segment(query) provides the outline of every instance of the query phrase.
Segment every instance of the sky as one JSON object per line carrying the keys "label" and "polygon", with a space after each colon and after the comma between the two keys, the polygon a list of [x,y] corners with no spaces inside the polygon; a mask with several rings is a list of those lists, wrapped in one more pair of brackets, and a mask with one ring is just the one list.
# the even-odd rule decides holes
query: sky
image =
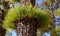
{"label": "sky", "polygon": [[46,32],[46,33],[43,34],[43,36],[50,36],[50,34]]}
{"label": "sky", "polygon": [[39,8],[40,7],[42,2],[44,1],[42,0],[36,0],[36,4]]}
{"label": "sky", "polygon": [[16,30],[15,29],[12,33],[12,36],[17,36]]}

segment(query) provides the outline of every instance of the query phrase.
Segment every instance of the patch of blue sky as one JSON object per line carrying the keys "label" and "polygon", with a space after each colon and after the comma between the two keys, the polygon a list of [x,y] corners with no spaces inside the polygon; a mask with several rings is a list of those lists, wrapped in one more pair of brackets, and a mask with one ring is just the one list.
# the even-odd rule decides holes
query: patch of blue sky
{"label": "patch of blue sky", "polygon": [[50,36],[50,35],[49,31],[47,34],[47,32],[42,35],[44,36]]}
{"label": "patch of blue sky", "polygon": [[16,30],[15,29],[12,33],[12,36],[17,36]]}

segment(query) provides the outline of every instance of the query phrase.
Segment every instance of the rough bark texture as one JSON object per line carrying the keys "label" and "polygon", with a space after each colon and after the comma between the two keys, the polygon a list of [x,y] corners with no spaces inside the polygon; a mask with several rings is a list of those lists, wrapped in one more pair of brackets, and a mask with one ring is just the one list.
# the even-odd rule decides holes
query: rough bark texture
{"label": "rough bark texture", "polygon": [[17,36],[36,36],[37,28],[37,23],[35,19],[33,20],[24,19],[17,21],[16,26],[17,24],[16,28],[17,26]]}
{"label": "rough bark texture", "polygon": [[0,36],[5,36],[6,30],[2,28],[2,21],[4,17],[4,11],[2,9],[0,12]]}
{"label": "rough bark texture", "polygon": [[5,36],[6,30],[4,29],[0,26],[0,36]]}
{"label": "rough bark texture", "polygon": [[3,4],[4,10],[7,9],[9,9],[9,1],[3,1]]}
{"label": "rough bark texture", "polygon": [[34,6],[35,4],[35,0],[30,0],[32,5]]}
{"label": "rough bark texture", "polygon": [[[26,19],[22,19],[16,22],[16,25],[17,29],[16,27],[17,31],[17,36],[36,36],[37,28],[37,23],[36,19],[30,19],[24,18]],[[20,4],[28,5],[31,4],[34,6],[35,4],[35,0],[20,0]]]}
{"label": "rough bark texture", "polygon": [[26,5],[32,4],[34,7],[35,3],[35,0],[20,0],[20,3]]}
{"label": "rough bark texture", "polygon": [[25,5],[29,5],[30,4],[30,0],[20,0],[20,3]]}

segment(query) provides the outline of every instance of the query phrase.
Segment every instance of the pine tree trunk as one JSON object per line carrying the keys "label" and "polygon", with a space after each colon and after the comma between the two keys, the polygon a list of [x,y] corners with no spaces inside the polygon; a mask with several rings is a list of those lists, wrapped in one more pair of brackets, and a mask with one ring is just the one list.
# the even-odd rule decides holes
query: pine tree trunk
{"label": "pine tree trunk", "polygon": [[[37,32],[37,25],[36,26],[37,23],[35,19],[30,20],[25,18],[25,19],[21,19],[21,20],[17,21],[17,23],[16,22],[17,36],[36,36],[36,32]],[[32,3],[34,3],[32,0],[20,0],[20,4],[29,5],[32,4],[33,5]],[[34,4],[35,5],[35,4]]]}
{"label": "pine tree trunk", "polygon": [[0,26],[0,36],[5,36],[6,30],[4,29]]}
{"label": "pine tree trunk", "polygon": [[37,22],[34,20],[29,21],[31,20],[22,19],[24,20],[17,21],[16,26],[17,24],[16,28],[17,26],[17,36],[36,36],[37,30],[37,24],[36,26]]}
{"label": "pine tree trunk", "polygon": [[20,4],[29,5],[30,4],[30,0],[20,0]]}
{"label": "pine tree trunk", "polygon": [[[8,4],[9,6],[8,2],[7,2],[3,0],[2,4],[4,8],[2,10],[0,7],[0,36],[5,36],[6,30],[2,28],[2,21],[4,20],[5,14],[5,10],[7,13],[8,8],[9,10],[9,8]],[[7,10],[6,10],[6,9],[7,9]]]}
{"label": "pine tree trunk", "polygon": [[35,6],[35,0],[30,0],[32,5]]}
{"label": "pine tree trunk", "polygon": [[5,36],[6,30],[2,28],[2,22],[4,15],[4,13],[2,9],[0,12],[0,36]]}
{"label": "pine tree trunk", "polygon": [[34,7],[35,3],[35,0],[20,0],[20,3],[26,5],[32,4]]}

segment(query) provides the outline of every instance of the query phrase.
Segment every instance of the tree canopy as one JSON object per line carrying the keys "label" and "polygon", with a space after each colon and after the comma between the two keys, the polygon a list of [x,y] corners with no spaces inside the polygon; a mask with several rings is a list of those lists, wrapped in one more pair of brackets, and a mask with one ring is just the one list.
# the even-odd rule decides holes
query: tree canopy
{"label": "tree canopy", "polygon": [[5,28],[7,30],[13,28],[14,28],[14,21],[15,21],[28,17],[30,19],[36,18],[41,26],[39,27],[42,28],[44,26],[48,26],[49,23],[50,25],[51,16],[50,18],[50,13],[42,10],[36,7],[37,6],[33,7],[32,6],[32,5],[25,6],[23,5],[21,6],[19,6],[15,8],[10,9],[7,14],[3,22],[3,28]]}

